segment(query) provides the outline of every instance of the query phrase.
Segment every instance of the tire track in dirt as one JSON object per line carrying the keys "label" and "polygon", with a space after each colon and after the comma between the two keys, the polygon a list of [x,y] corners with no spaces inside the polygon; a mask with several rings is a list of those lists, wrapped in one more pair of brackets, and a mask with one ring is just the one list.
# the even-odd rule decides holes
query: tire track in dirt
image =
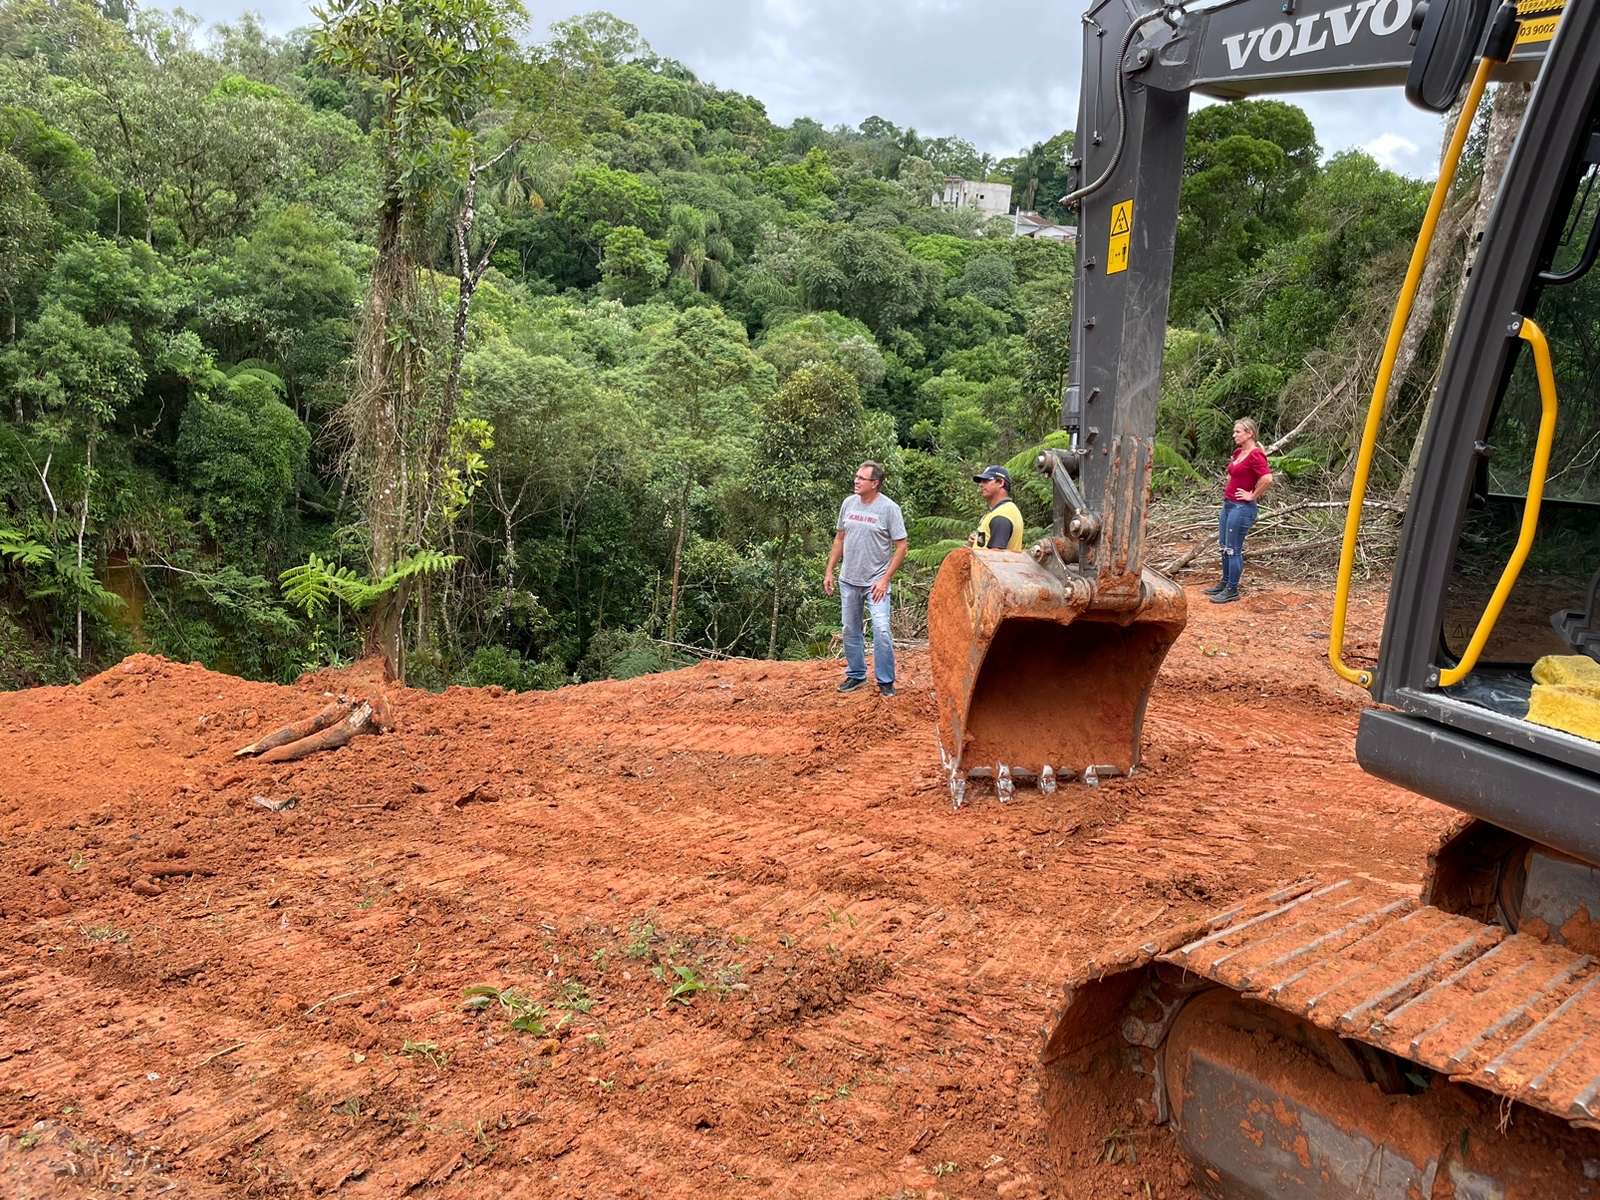
{"label": "tire track in dirt", "polygon": [[[1202,603],[1165,669],[1146,722],[1147,768],[1132,779],[999,805],[980,788],[953,814],[939,778],[925,656],[905,655],[899,700],[834,693],[838,664],[716,663],[656,677],[527,696],[399,691],[400,731],[274,769],[232,760],[233,747],[368,679],[325,672],[289,690],[138,658],[81,686],[0,697],[0,753],[22,767],[0,783],[1,980],[0,1179],[49,1160],[59,1195],[104,1194],[96,1172],[116,1155],[129,1194],[390,1196],[411,1195],[687,1196],[692,1194],[1029,1196],[1186,1195],[1158,1135],[1137,1172],[1092,1162],[1105,1130],[1088,1130],[1070,1175],[1050,1176],[1034,1101],[1033,1058],[1063,977],[1108,944],[1317,868],[1414,878],[1445,811],[1364,777],[1352,762],[1357,698],[1317,662],[1327,598],[1283,592],[1220,610]],[[463,989],[487,982],[542,1004],[544,1034],[512,1032],[497,1000],[486,1017],[460,1008]],[[157,854],[205,868],[150,899],[129,893],[130,867]],[[298,808],[272,814],[251,804],[252,795],[298,796]],[[671,1003],[681,967],[703,988]],[[21,1151],[15,1139],[43,1119],[37,1147]]]}

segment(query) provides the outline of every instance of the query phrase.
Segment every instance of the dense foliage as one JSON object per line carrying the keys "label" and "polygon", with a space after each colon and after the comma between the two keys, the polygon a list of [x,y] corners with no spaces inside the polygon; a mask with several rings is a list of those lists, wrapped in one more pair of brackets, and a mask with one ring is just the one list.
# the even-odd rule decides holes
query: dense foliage
{"label": "dense foliage", "polygon": [[[137,647],[277,680],[387,641],[414,683],[470,682],[524,688],[655,670],[683,654],[799,655],[825,650],[839,617],[817,584],[835,509],[860,458],[880,459],[914,529],[913,575],[977,514],[972,467],[1025,454],[1054,429],[1068,350],[1072,247],[1010,237],[1011,223],[929,205],[947,172],[1009,179],[1021,204],[1062,219],[1070,133],[1000,161],[955,138],[925,138],[874,116],[855,129],[773,124],[759,100],[705,83],[605,13],[572,20],[531,41],[515,0],[340,0],[306,33],[270,38],[248,17],[203,33],[182,14],[95,8],[82,0],[9,0],[0,12],[0,437],[0,687],[74,678]],[[1204,109],[1192,121],[1162,427],[1164,480],[1214,466],[1233,416],[1255,414],[1269,430],[1303,415],[1383,305],[1418,222],[1427,190],[1352,152],[1323,163],[1310,122],[1293,106],[1269,100]],[[1348,451],[1332,408],[1294,452],[1305,469],[1337,472]],[[1048,519],[1042,492],[1021,496],[1031,522]]]}

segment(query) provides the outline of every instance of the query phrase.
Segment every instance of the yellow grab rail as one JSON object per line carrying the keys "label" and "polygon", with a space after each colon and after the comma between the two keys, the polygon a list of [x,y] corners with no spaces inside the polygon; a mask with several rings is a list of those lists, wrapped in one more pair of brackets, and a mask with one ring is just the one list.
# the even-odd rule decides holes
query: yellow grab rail
{"label": "yellow grab rail", "polygon": [[1517,334],[1531,345],[1541,395],[1542,413],[1518,541],[1469,643],[1455,667],[1439,671],[1439,686],[1447,687],[1463,679],[1475,666],[1525,563],[1535,537],[1556,424],[1557,396],[1552,362],[1547,341],[1541,330],[1531,319],[1521,318]]}
{"label": "yellow grab rail", "polygon": [[1369,688],[1373,673],[1349,667],[1343,662],[1343,645],[1355,552],[1364,501],[1395,362],[1440,216],[1456,174],[1461,153],[1496,61],[1485,55],[1479,63],[1440,168],[1440,172],[1427,209],[1396,306],[1378,371],[1360,446],[1342,542],[1328,656],[1334,671],[1343,679]]}

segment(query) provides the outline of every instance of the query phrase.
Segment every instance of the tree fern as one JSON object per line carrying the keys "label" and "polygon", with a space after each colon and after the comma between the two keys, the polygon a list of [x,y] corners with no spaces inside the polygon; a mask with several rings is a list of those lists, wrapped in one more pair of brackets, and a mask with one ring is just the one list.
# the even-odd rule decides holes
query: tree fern
{"label": "tree fern", "polygon": [[34,540],[25,534],[10,529],[0,529],[0,554],[9,559],[15,565],[25,567],[38,566],[50,561],[54,556],[49,546]]}
{"label": "tree fern", "polygon": [[357,610],[367,607],[407,579],[448,570],[461,561],[460,556],[447,555],[434,551],[423,551],[402,561],[381,580],[374,582],[359,576],[349,568],[332,564],[313,553],[307,562],[280,573],[280,582],[285,600],[303,610],[310,619],[316,619],[335,598]]}
{"label": "tree fern", "polygon": [[932,516],[915,517],[910,523],[910,533],[918,542],[928,538],[941,539],[964,539],[973,530],[973,522],[959,518]]}
{"label": "tree fern", "polygon": [[83,603],[105,608],[125,607],[125,601],[115,593],[106,589],[90,568],[77,566],[57,559],[56,566],[57,574],[67,582],[69,590]]}
{"label": "tree fern", "polygon": [[944,539],[932,545],[909,551],[906,558],[920,568],[936,569],[951,552],[968,544],[964,538],[962,539]]}
{"label": "tree fern", "polygon": [[314,621],[335,597],[357,608],[362,605],[361,595],[366,586],[350,568],[332,565],[313,552],[306,563],[289,568],[280,574],[280,583],[285,601],[303,610]]}
{"label": "tree fern", "polygon": [[270,364],[260,359],[247,359],[227,369],[225,373],[230,380],[242,377],[252,377],[266,384],[280,399],[287,394],[287,389],[282,377],[270,369]]}
{"label": "tree fern", "polygon": [[1044,441],[1014,456],[1005,465],[1013,480],[1012,496],[1025,495],[1034,503],[1050,511],[1053,506],[1053,486],[1048,477],[1040,473],[1035,464],[1039,455],[1047,449],[1065,449],[1070,447],[1071,435],[1065,431],[1055,431],[1046,436]]}
{"label": "tree fern", "polygon": [[1042,442],[1018,454],[1004,465],[1011,475],[1014,483],[1044,478],[1038,471],[1035,465],[1038,455],[1048,449],[1067,449],[1070,445],[1071,434],[1066,431],[1053,431]]}
{"label": "tree fern", "polygon": [[1155,444],[1154,463],[1157,474],[1187,479],[1197,482],[1205,482],[1206,478],[1187,461],[1178,450],[1159,439]]}
{"label": "tree fern", "polygon": [[453,567],[462,561],[461,556],[448,555],[435,551],[423,551],[399,563],[382,581],[373,586],[372,599],[390,590],[402,580],[425,574],[441,573]]}

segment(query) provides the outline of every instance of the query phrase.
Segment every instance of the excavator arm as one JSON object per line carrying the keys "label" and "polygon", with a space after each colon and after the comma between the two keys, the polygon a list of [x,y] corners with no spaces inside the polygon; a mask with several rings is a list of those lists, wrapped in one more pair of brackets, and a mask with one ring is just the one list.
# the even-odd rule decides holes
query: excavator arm
{"label": "excavator arm", "polygon": [[[1082,84],[1074,166],[1078,185],[1064,200],[1079,211],[1070,375],[1060,414],[1070,445],[1041,453],[1037,466],[1052,481],[1053,533],[1024,552],[956,550],[944,561],[930,598],[929,632],[940,711],[940,744],[954,803],[960,807],[968,777],[993,777],[1003,799],[1018,781],[1098,780],[1136,769],[1148,694],[1166,653],[1187,622],[1185,593],[1146,562],[1145,536],[1191,92],[1226,98],[1276,91],[1405,84],[1413,99],[1440,112],[1450,107],[1473,66],[1492,12],[1487,0],[1372,0],[1303,9],[1293,0],[1244,0],[1208,6],[1151,5],[1141,0],[1098,0],[1083,16]],[[1496,78],[1527,78],[1537,73],[1554,21],[1541,34],[1520,36]]]}

